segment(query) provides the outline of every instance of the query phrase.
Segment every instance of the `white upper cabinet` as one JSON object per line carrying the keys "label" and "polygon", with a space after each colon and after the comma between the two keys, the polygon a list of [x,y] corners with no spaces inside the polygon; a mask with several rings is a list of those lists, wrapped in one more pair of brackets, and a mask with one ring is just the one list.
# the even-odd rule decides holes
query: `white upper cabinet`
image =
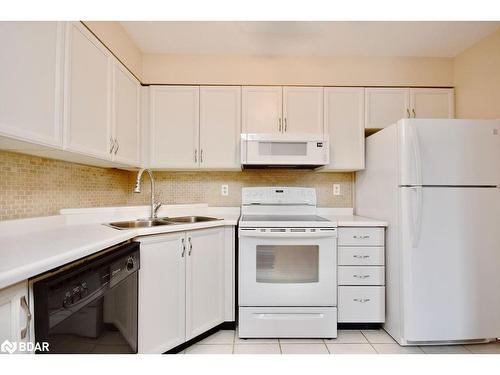
{"label": "white upper cabinet", "polygon": [[112,63],[111,56],[104,46],[79,23],[68,23],[67,31],[66,56],[65,113],[65,149],[101,159],[111,159],[111,148],[113,144],[111,134],[111,107]]}
{"label": "white upper cabinet", "polygon": [[336,88],[325,88],[324,93],[324,134],[329,134],[330,158],[330,164],[323,169],[324,171],[339,170],[359,170],[364,168],[364,88],[357,88],[340,87]]}
{"label": "white upper cabinet", "polygon": [[125,164],[138,166],[140,162],[140,84],[127,69],[116,61],[113,68],[113,139],[114,143],[113,154],[114,160]]}
{"label": "white upper cabinet", "polygon": [[192,169],[197,168],[200,155],[199,144],[199,86],[152,86],[151,91],[151,98],[150,163],[152,168]]}
{"label": "white upper cabinet", "polygon": [[282,105],[282,87],[264,86],[247,86],[242,88],[242,125],[243,133],[259,133],[278,134],[283,132]]}
{"label": "white upper cabinet", "polygon": [[0,54],[0,135],[41,145],[53,147],[58,149],[62,148],[62,120],[61,116],[63,75],[64,23],[60,22],[0,22],[0,41],[3,50]]}
{"label": "white upper cabinet", "polygon": [[432,88],[410,88],[410,100],[411,116],[418,118],[454,118],[454,89]]}
{"label": "white upper cabinet", "polygon": [[409,98],[409,90],[406,88],[365,88],[365,128],[375,129],[382,128],[393,124],[401,119],[410,117]]}
{"label": "white upper cabinet", "polygon": [[200,89],[200,144],[199,167],[205,169],[240,169],[240,151],[239,147],[240,143],[241,123],[241,87],[237,86],[202,86]]}
{"label": "white upper cabinet", "polygon": [[225,295],[224,284],[225,277],[224,272],[224,228],[213,228],[209,229],[187,232],[186,282],[186,341],[218,325],[224,321],[224,299]]}
{"label": "white upper cabinet", "polygon": [[283,122],[282,131],[285,133],[323,133],[323,87],[283,87]]}

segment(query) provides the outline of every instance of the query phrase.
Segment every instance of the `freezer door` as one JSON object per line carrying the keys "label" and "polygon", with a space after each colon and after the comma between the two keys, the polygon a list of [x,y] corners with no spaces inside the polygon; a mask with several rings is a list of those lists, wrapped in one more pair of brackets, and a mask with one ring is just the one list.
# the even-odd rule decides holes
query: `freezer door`
{"label": "freezer door", "polygon": [[397,123],[400,148],[400,185],[472,185],[476,186],[489,185],[500,186],[500,120],[459,120],[437,119],[406,119]]}
{"label": "freezer door", "polygon": [[500,337],[500,232],[499,228],[500,216],[500,188],[442,188],[438,187],[410,188],[402,187],[401,192],[401,230],[402,288],[401,297],[403,301],[403,338],[410,342],[464,340]]}

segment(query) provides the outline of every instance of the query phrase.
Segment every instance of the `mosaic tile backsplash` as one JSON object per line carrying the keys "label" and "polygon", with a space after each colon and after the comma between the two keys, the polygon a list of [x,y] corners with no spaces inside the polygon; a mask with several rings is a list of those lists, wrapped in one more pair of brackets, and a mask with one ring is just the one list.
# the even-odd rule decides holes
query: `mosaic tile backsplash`
{"label": "mosaic tile backsplash", "polygon": [[[95,167],[8,152],[0,151],[0,220],[53,215],[58,213],[61,208],[91,207],[147,204],[149,200],[149,182],[145,176],[141,195],[132,193],[135,172]],[[316,188],[319,207],[353,207],[353,173],[321,173],[304,170],[271,170],[261,169],[236,172],[154,172],[157,192],[161,201],[168,204],[205,203],[214,206],[239,206],[241,202],[241,188],[248,186],[299,186]],[[341,195],[334,196],[332,186],[335,182],[341,184]],[[229,196],[221,196],[221,184],[229,185]]]}

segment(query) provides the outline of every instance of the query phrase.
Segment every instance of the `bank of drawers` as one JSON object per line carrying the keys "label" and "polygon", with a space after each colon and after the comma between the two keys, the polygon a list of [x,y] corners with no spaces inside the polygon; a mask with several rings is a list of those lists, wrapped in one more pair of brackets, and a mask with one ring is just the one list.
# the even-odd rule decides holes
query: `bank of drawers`
{"label": "bank of drawers", "polygon": [[366,227],[344,227],[338,229],[338,322],[345,323],[377,323],[385,321],[385,285],[384,228]]}

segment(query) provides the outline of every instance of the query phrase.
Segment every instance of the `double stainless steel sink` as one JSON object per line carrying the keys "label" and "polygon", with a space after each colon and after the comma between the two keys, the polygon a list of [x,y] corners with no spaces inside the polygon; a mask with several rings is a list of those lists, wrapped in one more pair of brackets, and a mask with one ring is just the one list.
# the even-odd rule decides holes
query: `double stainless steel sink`
{"label": "double stainless steel sink", "polygon": [[142,228],[146,228],[166,225],[187,224],[197,223],[204,222],[222,220],[218,218],[202,216],[183,216],[181,217],[168,217],[149,219],[140,219],[128,221],[113,222],[108,224],[107,225],[116,229],[125,229]]}

